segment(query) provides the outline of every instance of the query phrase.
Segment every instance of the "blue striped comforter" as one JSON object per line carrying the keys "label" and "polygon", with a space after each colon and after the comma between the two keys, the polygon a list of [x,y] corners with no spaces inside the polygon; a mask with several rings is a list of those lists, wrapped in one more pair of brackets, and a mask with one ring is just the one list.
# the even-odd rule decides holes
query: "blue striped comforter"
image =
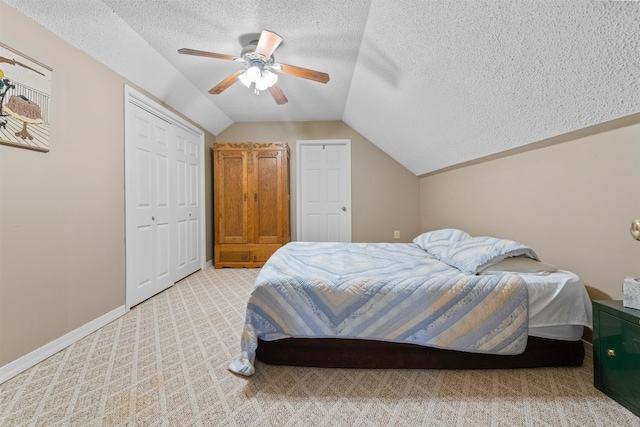
{"label": "blue striped comforter", "polygon": [[417,344],[463,351],[497,354],[520,354],[526,346],[528,326],[528,297],[524,281],[518,275],[491,275],[487,276],[465,275],[461,271],[435,259],[415,244],[381,243],[325,243],[293,242],[284,246],[273,255],[260,271],[247,306],[246,319],[241,339],[241,354],[228,366],[231,371],[244,375],[253,375],[258,337],[267,340],[289,337],[332,337],[370,339]]}

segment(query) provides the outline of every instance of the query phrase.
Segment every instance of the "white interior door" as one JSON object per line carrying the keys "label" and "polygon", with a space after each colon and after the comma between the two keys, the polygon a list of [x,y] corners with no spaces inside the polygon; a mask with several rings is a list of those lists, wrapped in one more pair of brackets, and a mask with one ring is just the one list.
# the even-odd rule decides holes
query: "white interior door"
{"label": "white interior door", "polygon": [[351,177],[350,140],[309,140],[307,141],[297,141],[297,237],[298,241],[326,241],[351,242]]}
{"label": "white interior door", "polygon": [[173,161],[169,147],[170,141],[171,124],[138,107],[129,119],[134,122],[127,125],[127,140],[131,143],[127,155],[128,165],[127,170],[128,174],[127,203],[128,212],[127,223],[127,265],[128,269],[127,284],[127,301],[135,305],[174,284],[171,258],[173,213],[170,204],[170,169]]}
{"label": "white interior door", "polygon": [[126,248],[126,305],[127,309],[164,290],[182,278],[204,267],[204,231],[203,154],[204,136],[202,132],[191,128],[167,110],[130,88],[125,86],[125,154]]}
{"label": "white interior door", "polygon": [[202,208],[200,197],[201,192],[200,185],[200,159],[202,155],[196,135],[183,129],[176,127],[173,139],[175,144],[177,176],[174,183],[176,187],[176,245],[174,245],[177,274],[177,278],[182,278],[200,269],[202,264],[200,248],[203,236],[200,212]]}

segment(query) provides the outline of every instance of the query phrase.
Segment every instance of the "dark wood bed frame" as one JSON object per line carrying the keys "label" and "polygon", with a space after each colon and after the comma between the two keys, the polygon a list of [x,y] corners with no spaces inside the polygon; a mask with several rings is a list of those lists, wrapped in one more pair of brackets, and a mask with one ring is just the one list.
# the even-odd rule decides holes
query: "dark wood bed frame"
{"label": "dark wood bed frame", "polygon": [[267,364],[316,367],[349,368],[418,369],[502,369],[569,366],[581,366],[585,355],[583,341],[563,341],[534,337],[529,337],[525,351],[518,355],[496,355],[464,352],[426,347],[414,344],[396,343],[366,340],[325,338],[289,338],[271,341],[258,340],[257,358]]}

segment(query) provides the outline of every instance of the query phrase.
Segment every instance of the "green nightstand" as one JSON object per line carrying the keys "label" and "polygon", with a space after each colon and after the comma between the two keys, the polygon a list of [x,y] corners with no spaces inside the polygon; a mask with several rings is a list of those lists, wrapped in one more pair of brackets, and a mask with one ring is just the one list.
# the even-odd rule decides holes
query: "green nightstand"
{"label": "green nightstand", "polygon": [[640,417],[640,310],[623,307],[622,301],[602,300],[593,302],[593,341],[594,383],[595,387]]}

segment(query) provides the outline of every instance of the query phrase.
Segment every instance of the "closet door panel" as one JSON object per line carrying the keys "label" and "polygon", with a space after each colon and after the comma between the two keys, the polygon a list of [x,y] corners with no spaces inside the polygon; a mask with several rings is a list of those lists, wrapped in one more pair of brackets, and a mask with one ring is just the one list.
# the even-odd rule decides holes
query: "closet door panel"
{"label": "closet door panel", "polygon": [[172,227],[173,213],[170,207],[171,201],[170,179],[172,160],[172,155],[169,145],[170,124],[143,109],[136,109],[131,118],[135,123],[128,128],[127,165],[127,195],[127,305],[132,306],[167,288],[173,284],[173,268],[171,264]]}
{"label": "closet door panel", "polygon": [[175,198],[177,222],[177,235],[175,248],[176,252],[175,257],[177,261],[177,276],[178,280],[196,271],[201,267],[200,250],[202,236],[200,196],[200,152],[198,148],[198,141],[196,136],[177,127],[174,130],[174,140],[176,156]]}
{"label": "closet door panel", "polygon": [[203,266],[204,240],[202,179],[204,135],[172,113],[125,85],[125,130],[126,278],[126,308],[130,308],[170,286]]}

